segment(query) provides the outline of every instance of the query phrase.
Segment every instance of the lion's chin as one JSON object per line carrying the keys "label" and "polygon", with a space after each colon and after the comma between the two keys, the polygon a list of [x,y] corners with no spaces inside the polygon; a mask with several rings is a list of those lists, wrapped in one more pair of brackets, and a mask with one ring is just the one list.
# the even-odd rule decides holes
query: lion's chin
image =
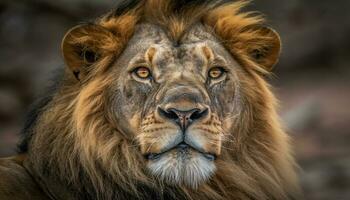
{"label": "lion's chin", "polygon": [[158,177],[164,181],[169,184],[176,185],[186,186],[195,189],[199,186],[204,183],[215,173],[216,167],[213,159],[208,155],[202,153],[190,148],[183,149],[181,148],[175,148],[162,154],[153,159],[149,159],[148,164],[148,168],[152,174]]}

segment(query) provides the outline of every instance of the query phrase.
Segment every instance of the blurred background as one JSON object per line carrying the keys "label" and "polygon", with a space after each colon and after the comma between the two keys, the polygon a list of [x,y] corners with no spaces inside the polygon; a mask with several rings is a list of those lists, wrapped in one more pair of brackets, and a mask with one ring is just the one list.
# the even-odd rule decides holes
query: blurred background
{"label": "blurred background", "polygon": [[[280,62],[274,71],[275,75],[270,81],[275,88],[276,93],[281,102],[280,112],[288,132],[292,136],[296,156],[301,167],[301,180],[305,194],[307,200],[345,200],[350,199],[350,27],[350,0],[329,1],[325,0],[269,0],[259,1],[255,0],[247,10],[259,10],[267,16],[269,22],[281,35],[283,42],[283,52]],[[113,8],[115,0],[0,0],[0,157],[14,155],[25,114],[29,106],[44,90],[49,85],[53,71],[64,67],[60,52],[60,42],[66,31],[71,27],[77,24],[94,18]]]}

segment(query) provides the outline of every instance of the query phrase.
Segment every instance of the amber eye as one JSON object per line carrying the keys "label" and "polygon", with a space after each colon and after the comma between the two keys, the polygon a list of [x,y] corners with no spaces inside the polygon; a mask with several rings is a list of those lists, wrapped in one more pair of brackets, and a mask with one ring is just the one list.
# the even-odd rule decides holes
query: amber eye
{"label": "amber eye", "polygon": [[138,78],[142,79],[146,79],[150,77],[151,75],[150,70],[148,68],[144,67],[140,67],[136,68],[133,72]]}
{"label": "amber eye", "polygon": [[215,67],[209,70],[211,71],[208,72],[208,76],[213,79],[217,79],[221,77],[225,72],[225,70],[221,67]]}

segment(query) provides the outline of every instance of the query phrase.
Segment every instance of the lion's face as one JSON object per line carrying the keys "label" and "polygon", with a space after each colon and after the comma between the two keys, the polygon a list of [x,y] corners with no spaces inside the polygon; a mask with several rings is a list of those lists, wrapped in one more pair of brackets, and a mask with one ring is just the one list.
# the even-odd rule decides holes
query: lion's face
{"label": "lion's face", "polygon": [[114,85],[110,87],[109,94],[110,99],[107,108],[112,115],[116,124],[122,125],[123,132],[131,135],[139,146],[140,152],[145,158],[149,172],[173,184],[184,184],[192,187],[196,187],[211,176],[216,171],[215,161],[220,158],[223,140],[228,136],[226,132],[233,123],[234,105],[237,84],[235,84],[236,76],[235,71],[239,66],[225,49],[201,26],[195,27],[185,36],[180,45],[175,45],[158,26],[140,25],[114,67],[116,76]]}

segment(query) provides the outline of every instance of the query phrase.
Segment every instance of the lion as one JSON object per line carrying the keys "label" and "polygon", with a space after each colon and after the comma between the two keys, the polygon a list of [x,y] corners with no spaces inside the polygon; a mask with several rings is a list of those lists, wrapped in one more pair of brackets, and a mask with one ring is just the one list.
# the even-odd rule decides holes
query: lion
{"label": "lion", "polygon": [[290,139],[283,129],[276,111],[277,101],[266,79],[277,62],[281,51],[281,42],[278,33],[267,26],[263,17],[255,12],[242,12],[248,1],[222,1],[130,0],[118,2],[117,8],[92,22],[79,25],[68,31],[62,42],[62,51],[66,66],[55,88],[33,110],[24,129],[24,137],[19,146],[18,156],[0,159],[0,199],[100,199],[104,200],[123,199],[260,200],[274,200],[297,199],[301,196],[296,172],[297,168],[291,150]]}

